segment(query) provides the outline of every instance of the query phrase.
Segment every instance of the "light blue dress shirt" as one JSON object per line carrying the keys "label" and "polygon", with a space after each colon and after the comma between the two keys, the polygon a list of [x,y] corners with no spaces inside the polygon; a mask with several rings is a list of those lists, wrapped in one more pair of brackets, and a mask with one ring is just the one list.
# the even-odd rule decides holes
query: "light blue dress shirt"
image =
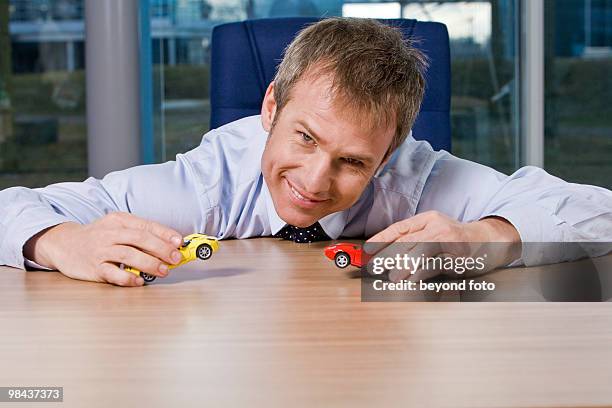
{"label": "light blue dress shirt", "polygon": [[[251,116],[208,132],[198,147],[186,153],[177,155],[176,160],[160,164],[138,166],[109,174],[102,179],[89,178],[82,182],[60,183],[37,189],[15,187],[0,191],[0,264],[24,268],[23,246],[28,239],[43,229],[67,221],[89,223],[110,212],[123,211],[169,226],[184,234],[200,232],[222,238],[242,238],[274,235],[286,224],[275,211],[271,196],[262,176],[260,163],[267,136],[259,116]],[[387,165],[370,181],[360,199],[350,208],[324,217],[320,222],[326,233],[333,239],[340,237],[369,237],[396,222],[428,210],[436,210],[462,222],[469,222],[493,215],[503,217],[515,226],[524,242],[561,241],[612,241],[612,192],[599,187],[567,183],[535,167],[525,167],[508,176],[482,165],[455,157],[445,151],[435,152],[429,144],[409,137],[396,151]],[[570,253],[550,254],[550,261],[570,260],[574,255]],[[522,261],[529,265],[534,257],[523,248]]]}

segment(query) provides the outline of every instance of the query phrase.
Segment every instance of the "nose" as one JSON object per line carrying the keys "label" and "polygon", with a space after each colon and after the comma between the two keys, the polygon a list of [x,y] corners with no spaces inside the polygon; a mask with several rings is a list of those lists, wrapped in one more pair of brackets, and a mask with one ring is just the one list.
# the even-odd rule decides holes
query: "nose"
{"label": "nose", "polygon": [[314,195],[321,199],[326,199],[331,186],[333,178],[332,170],[332,162],[326,157],[319,155],[313,155],[307,163],[305,169],[307,173],[303,179],[304,187],[307,193]]}

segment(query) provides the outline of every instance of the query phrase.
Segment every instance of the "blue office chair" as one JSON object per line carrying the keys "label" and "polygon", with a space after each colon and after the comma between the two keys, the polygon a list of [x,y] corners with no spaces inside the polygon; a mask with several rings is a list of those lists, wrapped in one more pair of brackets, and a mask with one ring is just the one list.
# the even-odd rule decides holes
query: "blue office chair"
{"label": "blue office chair", "polygon": [[[219,25],[213,29],[212,38],[210,93],[211,112],[210,125],[212,129],[243,117],[259,114],[263,98],[268,85],[274,77],[276,68],[282,57],[282,52],[299,30],[311,23],[319,20],[315,18],[279,18],[253,20]],[[401,20],[380,20],[401,28],[406,38],[414,38],[419,40],[417,46],[430,58],[430,66],[426,74],[427,88],[421,109],[413,129],[413,136],[418,140],[426,140],[437,150],[442,149],[450,151],[451,145],[450,118],[450,58],[448,33],[445,24],[403,19]]]}

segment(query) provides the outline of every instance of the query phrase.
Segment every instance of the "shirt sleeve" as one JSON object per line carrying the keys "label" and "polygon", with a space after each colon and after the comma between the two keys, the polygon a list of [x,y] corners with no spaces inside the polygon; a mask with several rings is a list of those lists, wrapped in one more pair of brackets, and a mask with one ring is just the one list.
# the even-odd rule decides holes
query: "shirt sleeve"
{"label": "shirt sleeve", "polygon": [[47,267],[40,265],[35,262],[28,259],[29,258],[24,258],[24,266],[26,270],[41,270],[48,271],[53,270]]}
{"label": "shirt sleeve", "polygon": [[[570,251],[559,245],[549,246],[547,251],[541,251],[542,246],[530,244],[536,242],[591,242],[612,243],[612,192],[600,187],[570,183],[551,175],[539,168],[531,166],[523,167],[508,176],[488,167],[455,157],[443,150],[439,155],[426,182],[417,211],[437,210],[463,222],[469,222],[492,216],[503,217],[517,229],[523,243],[522,262],[528,266],[573,260],[585,255],[583,250]],[[596,246],[591,255],[598,256],[609,252],[612,248],[609,244]]]}
{"label": "shirt sleeve", "polygon": [[[102,179],[89,178],[82,182],[60,183],[37,189],[18,187],[9,188],[0,192],[0,264],[24,269],[23,245],[35,234],[49,227],[66,222],[90,223],[106,214],[118,211],[127,212],[162,224],[175,229],[183,234],[203,232],[206,212],[209,206],[201,181],[203,175],[195,174],[189,160],[183,155],[178,155],[177,160],[160,164],[139,166],[109,174]],[[216,231],[206,231],[212,236]]]}

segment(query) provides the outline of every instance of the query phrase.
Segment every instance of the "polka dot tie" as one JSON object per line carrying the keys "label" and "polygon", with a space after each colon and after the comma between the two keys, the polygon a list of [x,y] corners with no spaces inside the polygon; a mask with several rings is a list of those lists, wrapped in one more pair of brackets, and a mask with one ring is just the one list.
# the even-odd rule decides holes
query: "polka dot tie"
{"label": "polka dot tie", "polygon": [[286,240],[291,240],[297,243],[307,243],[319,241],[329,240],[331,239],[325,232],[318,222],[308,227],[304,228],[296,227],[292,225],[287,225],[274,235],[275,237],[282,238]]}

